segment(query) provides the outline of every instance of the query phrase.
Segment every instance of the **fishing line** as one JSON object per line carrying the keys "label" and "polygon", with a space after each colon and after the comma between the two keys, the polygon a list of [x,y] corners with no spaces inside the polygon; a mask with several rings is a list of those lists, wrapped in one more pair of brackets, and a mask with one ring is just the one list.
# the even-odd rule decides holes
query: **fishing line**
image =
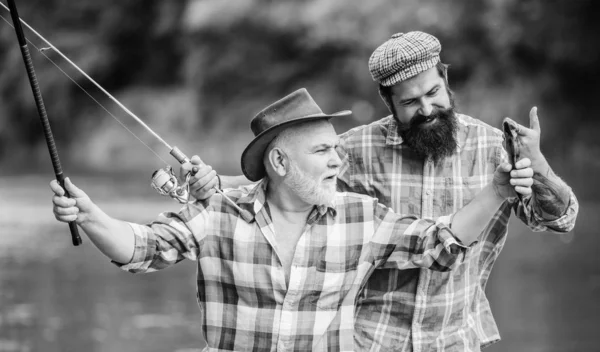
{"label": "fishing line", "polygon": [[[167,165],[167,167],[156,171],[153,175],[153,181],[152,185],[160,194],[165,194],[165,189],[160,189],[166,187],[169,191],[169,195],[183,203],[183,198],[182,194],[185,194],[185,201],[189,196],[189,185],[188,183],[190,172],[186,177],[185,185],[177,186],[177,181],[172,172],[171,166],[150,147],[128,128],[114,115],[89,93],[58,65],[43,52],[52,49],[77,70],[82,75],[92,83],[116,104],[124,110],[129,116],[133,118],[170,150],[170,154],[173,156],[182,164],[190,162],[189,158],[176,147],[172,147],[157,134],[138,117],[88,75],[51,43],[42,36],[24,21],[18,17],[18,20],[50,47],[44,48],[39,48],[29,40],[25,38],[30,44],[94,101],[99,106],[103,109],[145,146]],[[220,189],[215,188],[215,191],[223,196],[225,200],[238,210],[241,216],[248,222],[252,221],[253,216],[249,211],[242,209]],[[5,22],[14,29],[13,25],[1,15],[0,16]],[[1,6],[11,13],[10,9],[0,2]],[[159,185],[154,183],[160,179]]]}
{"label": "fishing line", "polygon": [[[79,84],[57,64],[43,52],[52,49],[68,62],[99,89],[111,99],[115,103],[125,111],[129,116],[133,118],[170,150],[174,149],[140,119],[109,93],[67,57],[24,21],[21,18],[21,22],[30,30],[48,45],[51,47],[47,48],[39,48],[30,40],[26,38],[27,41],[41,54],[68,78],[106,112],[139,141],[163,162],[168,165],[168,164],[157,152],[144,142],[119,119]],[[0,18],[12,28],[14,28],[12,24],[0,14]],[[10,11],[4,4],[0,2],[0,5],[10,12]]]}

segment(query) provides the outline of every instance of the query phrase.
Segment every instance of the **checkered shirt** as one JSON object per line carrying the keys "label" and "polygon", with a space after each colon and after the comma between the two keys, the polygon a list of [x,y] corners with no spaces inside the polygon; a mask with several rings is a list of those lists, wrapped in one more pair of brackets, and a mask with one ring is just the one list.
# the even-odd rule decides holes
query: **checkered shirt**
{"label": "checkered shirt", "polygon": [[207,342],[206,351],[355,351],[353,343],[355,301],[359,291],[375,268],[409,269],[418,267],[444,271],[454,268],[464,259],[467,248],[456,241],[448,227],[449,217],[443,217],[436,221],[398,216],[369,196],[337,192],[333,207],[315,207],[308,217],[307,224],[296,246],[287,287],[268,205],[265,200],[266,181],[254,187],[232,191],[227,194],[241,207],[255,215],[251,222],[246,222],[222,196],[216,195],[205,201],[186,205],[177,213],[163,213],[149,225],[130,224],[135,234],[135,250],[132,261],[120,268],[135,273],[150,272],[168,267],[186,258],[197,262],[197,296],[202,316],[203,336]]}
{"label": "checkered shirt", "polygon": [[414,76],[435,66],[440,60],[441,45],[437,38],[424,32],[413,31],[413,32],[395,34],[387,41],[378,47],[372,54],[369,60],[369,70],[374,81],[378,82],[384,86],[391,86]]}
{"label": "checkered shirt", "polygon": [[[534,231],[568,232],[574,227],[579,205],[571,190],[570,204],[565,215],[553,221],[546,220],[532,210],[532,197],[525,198],[524,204],[513,200],[505,202],[495,215],[475,246],[470,249],[464,262],[454,272],[442,273],[419,269],[400,271],[389,269],[376,270],[369,279],[357,302],[357,316],[355,338],[358,351],[437,351],[456,352],[476,351],[499,340],[500,336],[485,293],[485,287],[493,265],[505,243],[509,218],[512,211]],[[398,213],[426,218],[434,218],[455,212],[471,201],[478,192],[492,180],[494,171],[501,161],[507,159],[502,144],[502,132],[468,116],[458,114],[458,147],[455,153],[436,165],[419,157],[402,143],[395,120],[390,116],[365,126],[355,128],[340,136],[347,155],[343,172],[338,183],[341,190],[349,190],[375,197]]]}

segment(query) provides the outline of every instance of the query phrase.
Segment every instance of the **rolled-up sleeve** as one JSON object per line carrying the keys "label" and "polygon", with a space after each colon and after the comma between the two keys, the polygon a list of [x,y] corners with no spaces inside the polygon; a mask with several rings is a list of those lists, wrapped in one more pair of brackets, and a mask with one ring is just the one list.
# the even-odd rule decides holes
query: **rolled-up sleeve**
{"label": "rolled-up sleeve", "polygon": [[533,197],[529,197],[521,201],[515,201],[514,208],[515,215],[521,219],[529,228],[535,231],[549,231],[557,233],[565,233],[571,231],[575,225],[579,209],[579,205],[575,195],[570,189],[569,192],[570,195],[568,208],[563,215],[555,219],[545,219],[543,216],[533,209]]}
{"label": "rolled-up sleeve", "polygon": [[444,216],[435,220],[425,219],[418,219],[413,216],[400,216],[388,210],[382,217],[373,240],[374,256],[376,260],[376,266],[399,269],[424,268],[437,271],[450,271],[459,265],[464,260],[467,250],[472,246],[465,246],[453,234],[449,226],[452,216]]}
{"label": "rolled-up sleeve", "polygon": [[[563,215],[555,219],[546,219],[543,215],[538,213],[535,209],[534,204],[535,199],[531,195],[522,199],[516,198],[513,204],[514,214],[526,225],[532,230],[537,232],[548,231],[559,233],[565,233],[570,231],[574,228],[578,213],[579,205],[575,195],[570,187],[564,191],[569,193],[569,204]],[[508,154],[500,145],[497,150],[500,162],[504,162],[508,161]],[[565,182],[564,187],[568,187]]]}
{"label": "rolled-up sleeve", "polygon": [[123,270],[134,273],[142,273],[155,271],[163,269],[177,263],[186,258],[193,260],[197,258],[199,245],[198,239],[189,227],[192,222],[198,227],[203,228],[197,224],[202,221],[203,216],[200,214],[190,219],[188,211],[183,210],[179,213],[161,213],[156,220],[150,224],[144,225],[133,223],[129,223],[133,231],[135,240],[133,257],[129,263],[124,264],[112,262]]}

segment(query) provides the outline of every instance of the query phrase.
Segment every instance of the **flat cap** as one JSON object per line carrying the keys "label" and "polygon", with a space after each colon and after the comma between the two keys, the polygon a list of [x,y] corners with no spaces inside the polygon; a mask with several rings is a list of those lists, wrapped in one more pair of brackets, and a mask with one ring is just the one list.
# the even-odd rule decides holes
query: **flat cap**
{"label": "flat cap", "polygon": [[410,78],[435,66],[440,60],[441,44],[437,38],[429,34],[418,31],[403,33],[396,33],[388,40],[381,45],[374,51],[369,60],[369,69],[372,76],[373,80],[384,86],[392,86],[399,82],[403,81]]}

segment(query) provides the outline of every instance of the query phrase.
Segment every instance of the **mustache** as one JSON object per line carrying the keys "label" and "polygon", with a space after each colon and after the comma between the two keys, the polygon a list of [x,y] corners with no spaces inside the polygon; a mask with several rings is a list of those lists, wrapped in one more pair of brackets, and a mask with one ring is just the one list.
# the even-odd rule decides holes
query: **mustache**
{"label": "mustache", "polygon": [[435,119],[446,120],[452,118],[454,115],[454,111],[453,107],[445,109],[437,109],[433,110],[431,114],[427,116],[420,114],[414,115],[412,119],[407,123],[403,123],[399,124],[399,128],[401,131],[405,131],[417,128],[428,120],[431,119]]}

